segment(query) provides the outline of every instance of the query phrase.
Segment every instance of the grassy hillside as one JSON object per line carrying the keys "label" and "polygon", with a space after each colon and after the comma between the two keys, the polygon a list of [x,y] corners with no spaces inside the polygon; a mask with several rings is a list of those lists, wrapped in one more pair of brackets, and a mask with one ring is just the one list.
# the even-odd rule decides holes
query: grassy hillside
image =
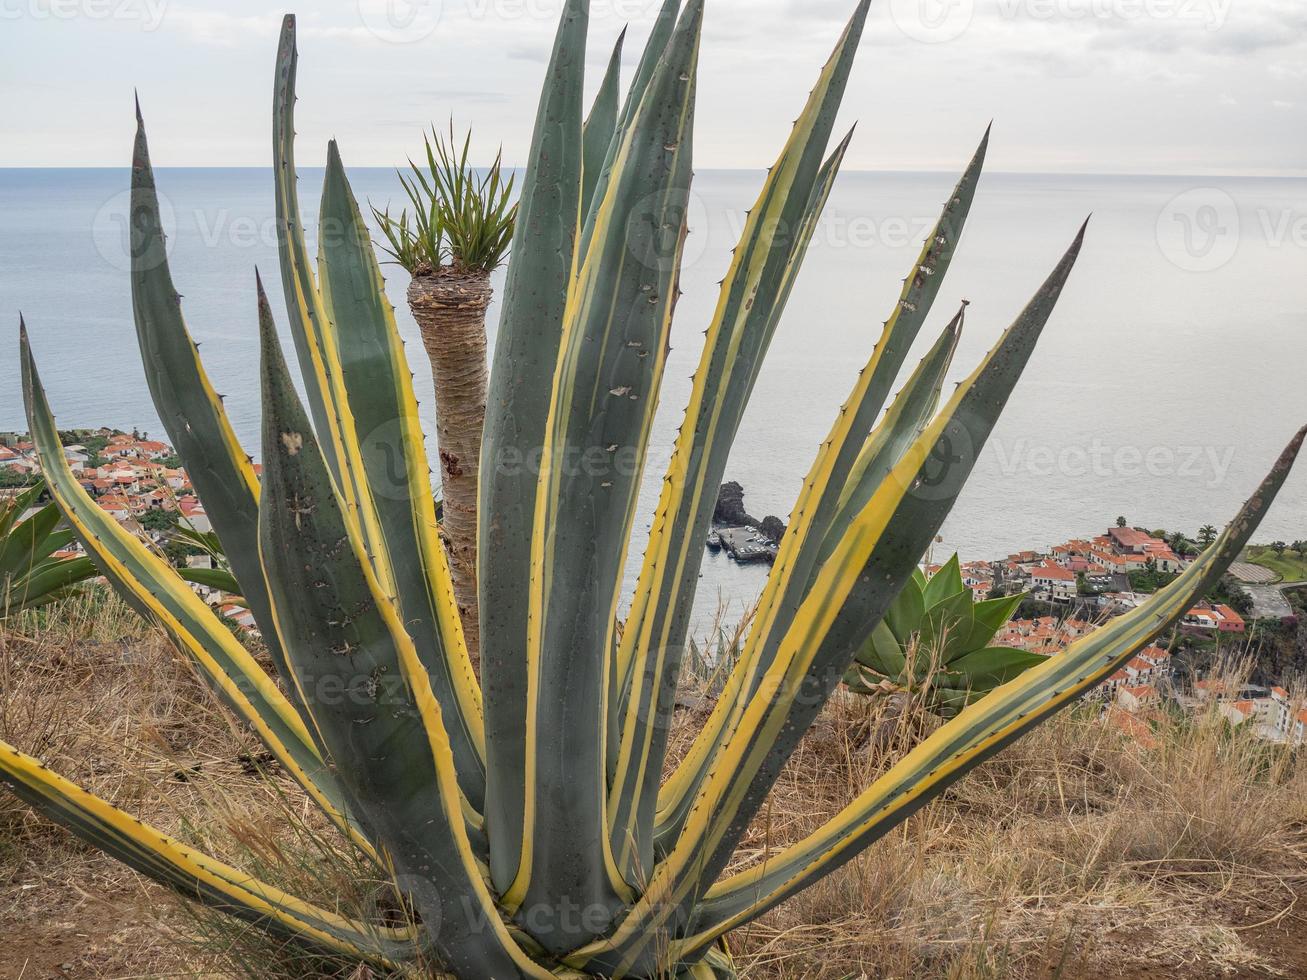
{"label": "grassy hillside", "polygon": [[1286,550],[1280,555],[1268,546],[1250,546],[1245,553],[1246,560],[1276,572],[1284,582],[1300,582],[1307,581],[1307,560],[1291,550]]}
{"label": "grassy hillside", "polygon": [[[1164,715],[1133,725],[1085,709],[1062,717],[987,764],[843,871],[730,939],[748,977],[1173,977],[1307,975],[1307,772],[1292,754],[1229,732],[1212,716],[1188,721]],[[0,637],[0,734],[145,819],[272,879],[346,908],[376,901],[382,891],[364,879],[355,857],[309,816],[291,782],[265,766],[254,740],[232,726],[159,636],[144,628],[115,600],[103,598],[73,604],[54,624],[27,618]],[[310,963],[269,941],[183,909],[172,897],[58,831],[0,792],[0,915],[9,941],[0,945],[0,978],[74,976],[371,977],[347,964]],[[817,826],[931,728],[930,719],[867,698],[837,698],[788,768],[772,806],[761,814],[742,851],[744,864],[759,861]],[[678,713],[675,744],[682,749],[705,719],[696,709]]]}

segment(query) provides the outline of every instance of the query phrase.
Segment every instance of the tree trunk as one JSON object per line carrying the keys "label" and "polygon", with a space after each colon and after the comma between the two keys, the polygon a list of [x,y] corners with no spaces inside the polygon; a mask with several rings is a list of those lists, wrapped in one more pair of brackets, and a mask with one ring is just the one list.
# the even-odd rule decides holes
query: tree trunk
{"label": "tree trunk", "polygon": [[487,341],[485,319],[492,292],[489,273],[443,267],[434,270],[420,269],[407,290],[410,309],[418,325],[431,364],[435,391],[438,447],[443,498],[441,534],[449,560],[455,596],[473,665],[479,667],[479,630],[476,559],[477,507],[479,461],[487,398]]}

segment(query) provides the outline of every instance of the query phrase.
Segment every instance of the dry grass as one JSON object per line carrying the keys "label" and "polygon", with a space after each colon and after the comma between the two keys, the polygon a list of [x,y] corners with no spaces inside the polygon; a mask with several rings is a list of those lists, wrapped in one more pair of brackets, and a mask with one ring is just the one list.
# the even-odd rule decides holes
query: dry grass
{"label": "dry grass", "polygon": [[[1201,976],[1254,967],[1276,972],[1275,957],[1247,935],[1297,917],[1297,898],[1307,886],[1307,771],[1294,767],[1293,753],[1229,733],[1212,713],[1193,719],[1158,714],[1151,745],[1143,745],[1091,710],[1063,714],[972,774],[854,862],[732,938],[733,949],[752,977],[977,977],[1155,970],[1155,976]],[[921,718],[895,715],[892,702],[840,695],[791,763],[740,854],[742,867],[813,831],[921,736]]]}
{"label": "dry grass", "polygon": [[[298,788],[278,770],[256,739],[233,722],[162,634],[149,629],[118,599],[101,592],[65,605],[60,618],[28,613],[0,635],[0,737],[47,762],[56,771],[146,821],[260,877],[343,914],[360,917],[396,904],[374,866],[336,836]],[[248,976],[288,978],[347,976],[354,966],[308,957],[294,946],[280,946],[230,918],[185,904],[34,814],[12,796],[0,790],[0,923],[25,936],[33,954],[46,942],[63,950],[70,973],[98,976]],[[0,978],[25,975],[22,945],[0,953]]]}
{"label": "dry grass", "polygon": [[[1303,975],[1307,962],[1297,898],[1307,887],[1307,775],[1288,752],[1229,735],[1210,715],[1194,721],[1159,715],[1146,745],[1090,711],[1063,715],[986,765],[850,865],[730,939],[745,974],[757,978],[1103,976]],[[130,811],[270,880],[352,915],[378,914],[395,904],[373,869],[338,843],[295,787],[262,764],[258,743],[233,725],[159,635],[147,630],[116,600],[102,596],[65,607],[58,621],[21,620],[0,638],[0,737],[41,755],[57,769]],[[295,978],[350,975],[350,965],[313,961],[216,916],[183,911],[179,902],[0,795],[0,921],[16,939],[0,957],[0,977],[41,977],[66,960],[69,975],[107,977],[215,976]],[[929,717],[897,711],[892,701],[840,695],[804,742],[743,845],[739,864],[757,861],[817,827],[932,727]],[[699,676],[678,714],[671,751],[677,755],[702,723],[713,679]]]}

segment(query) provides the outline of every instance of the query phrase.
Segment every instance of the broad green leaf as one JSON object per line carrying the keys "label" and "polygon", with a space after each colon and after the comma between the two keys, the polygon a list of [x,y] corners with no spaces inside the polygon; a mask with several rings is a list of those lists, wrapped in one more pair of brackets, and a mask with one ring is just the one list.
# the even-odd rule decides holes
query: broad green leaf
{"label": "broad green leaf", "polygon": [[1010,681],[1025,671],[1044,662],[1047,656],[1015,648],[1001,647],[988,647],[968,654],[953,661],[949,666],[950,671],[962,675],[970,681],[973,690],[987,690]]}
{"label": "broad green leaf", "polygon": [[[219,568],[179,568],[177,573],[183,580],[237,596],[241,594],[241,585],[230,572]],[[243,602],[249,601],[242,597]]]}
{"label": "broad green leaf", "polygon": [[324,310],[334,327],[342,375],[359,441],[360,459],[369,485],[402,618],[443,709],[463,792],[478,811],[483,805],[485,783],[484,738],[480,692],[463,636],[446,556],[439,536],[427,456],[411,374],[369,235],[347,178],[334,140],[329,145],[320,225],[333,231],[320,242],[319,276]]}
{"label": "broad green leaf", "polygon": [[474,976],[548,975],[532,965],[500,921],[468,836],[466,810],[440,708],[424,668],[396,610],[383,591],[357,526],[350,521],[288,374],[265,298],[260,294],[262,364],[264,481],[260,515],[260,547],[266,578],[277,612],[277,629],[295,681],[314,716],[354,810],[362,815],[424,922],[438,922],[441,948],[452,968]]}
{"label": "broad green leaf", "polygon": [[480,469],[478,554],[482,670],[487,756],[486,818],[492,882],[499,893],[509,890],[521,867],[526,803],[528,684],[523,642],[527,632],[536,487],[540,473],[534,454],[544,443],[563,316],[573,269],[581,186],[582,102],[588,9],[583,0],[568,0],[563,10],[543,88],[522,187],[490,381]]}
{"label": "broad green leaf", "polygon": [[[667,860],[659,865],[642,897],[611,937],[580,952],[571,962],[584,961],[619,974],[648,967],[659,957],[650,940],[666,927],[675,931],[689,923],[696,895],[720,874],[783,767],[896,594],[910,578],[914,565],[940,527],[1030,356],[1080,251],[1083,227],[1055,269],[1000,341],[909,451],[864,510],[824,568],[764,674],[758,694],[750,700],[698,794],[692,812]],[[950,448],[964,442],[974,450],[961,458]]]}
{"label": "broad green leaf", "polygon": [[1285,481],[1307,433],[1299,431],[1258,489],[1220,538],[1177,579],[1143,605],[1118,618],[986,696],[929,737],[820,830],[761,865],[718,883],[709,889],[693,934],[672,955],[686,956],[728,931],[757,917],[821,877],[838,869],[981,763],[1102,682],[1139,651],[1176,624],[1193,603],[1215,585],[1242,550]]}
{"label": "broad green leaf", "polygon": [[617,129],[619,111],[621,58],[626,32],[625,28],[618,37],[605,74],[583,127],[583,158],[580,212],[583,216],[589,213],[604,166]]}
{"label": "broad green leaf", "polygon": [[931,576],[923,593],[923,603],[927,613],[947,600],[954,599],[967,591],[961,576],[959,558],[955,553],[937,573]]}
{"label": "broad green leaf", "polygon": [[241,919],[283,941],[287,939],[312,946],[318,951],[343,955],[384,968],[392,968],[415,958],[419,950],[409,930],[377,928],[321,909],[204,854],[182,842],[168,836],[58,776],[40,762],[0,740],[0,779],[38,812],[61,825],[92,846],[181,895]]}
{"label": "broad green leaf", "polygon": [[90,498],[69,469],[31,351],[25,326],[20,327],[24,393],[29,424],[50,492],[82,544],[117,591],[139,614],[160,625],[191,660],[225,703],[252,728],[276,758],[338,825],[353,832],[335,782],[303,719],[270,678],[209,607],[205,605],[175,571],[119,525]]}
{"label": "broad green leaf", "polygon": [[132,173],[131,272],[133,312],[139,349],[152,399],[173,447],[184,462],[188,476],[214,528],[239,587],[228,590],[243,595],[265,635],[268,652],[282,678],[287,676],[285,663],[272,628],[273,616],[258,558],[257,537],[259,483],[249,457],[236,436],[221,400],[207,375],[181,312],[181,298],[173,283],[143,119],[138,104]]}
{"label": "broad green leaf", "polygon": [[[564,888],[567,901],[618,913],[632,894],[612,851],[608,821],[607,714],[620,585],[667,354],[672,314],[679,291],[680,255],[687,231],[685,206],[691,182],[691,141],[703,0],[690,0],[617,154],[588,250],[578,272],[563,319],[564,331],[544,445],[532,550],[531,618],[527,630],[528,696],[551,706],[549,724],[534,723],[528,734],[527,779],[529,844],[518,876],[505,899],[509,906],[557,908]],[[552,953],[565,953],[595,936],[593,924],[571,923],[552,931],[543,942]],[[562,797],[553,788],[568,785]]]}

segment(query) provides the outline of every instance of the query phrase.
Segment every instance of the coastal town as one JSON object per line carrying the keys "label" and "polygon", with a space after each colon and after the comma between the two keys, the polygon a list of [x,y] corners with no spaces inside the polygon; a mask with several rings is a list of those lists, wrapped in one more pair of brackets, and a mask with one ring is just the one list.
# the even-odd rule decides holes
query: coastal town
{"label": "coastal town", "polygon": [[[1026,550],[992,561],[970,560],[959,565],[964,583],[979,601],[1002,596],[1024,595],[1021,610],[996,637],[995,643],[1051,657],[1115,617],[1145,602],[1150,594],[1182,572],[1198,551],[1180,536],[1167,538],[1119,520],[1099,535],[1068,540],[1042,550]],[[177,528],[207,536],[213,528],[171,446],[142,434],[103,428],[66,433],[63,456],[84,490],[116,521],[150,540],[175,563],[202,569],[213,569],[216,554],[203,548],[177,547]],[[1149,713],[1169,708],[1192,710],[1214,703],[1228,723],[1270,741],[1301,745],[1307,738],[1307,700],[1278,685],[1232,684],[1216,677],[1177,682],[1174,646],[1157,644],[1145,648],[1093,692],[1123,728],[1145,738]],[[1203,601],[1186,612],[1175,632],[1180,646],[1204,645],[1233,652],[1246,648],[1257,624],[1297,628],[1297,616],[1283,589],[1265,567],[1243,562],[1234,565],[1225,585],[1226,601]],[[771,561],[785,526],[773,517],[756,522],[744,512],[739,484],[724,485],[718,517],[735,518],[735,525],[719,519],[706,544],[711,551],[725,549],[735,561]],[[39,478],[41,467],[32,444],[23,433],[0,433],[0,495]],[[253,629],[253,616],[229,594],[198,582],[191,585],[202,598],[239,628]],[[942,567],[927,562],[924,570],[931,576]],[[82,552],[73,544],[64,554],[71,557]]]}
{"label": "coastal town", "polygon": [[[168,444],[148,438],[148,434],[122,432],[107,428],[64,433],[64,457],[82,488],[114,520],[152,542],[172,562],[196,569],[213,569],[215,560],[210,552],[178,542],[176,531],[180,528],[206,536],[213,528],[201,502],[194,492],[183,465]],[[0,433],[0,494],[16,492],[17,488],[40,477],[41,467],[34,447],[25,433]],[[241,629],[254,629],[253,616],[228,593],[194,582],[191,587],[220,614]],[[76,541],[56,557],[74,557],[84,552]]]}

